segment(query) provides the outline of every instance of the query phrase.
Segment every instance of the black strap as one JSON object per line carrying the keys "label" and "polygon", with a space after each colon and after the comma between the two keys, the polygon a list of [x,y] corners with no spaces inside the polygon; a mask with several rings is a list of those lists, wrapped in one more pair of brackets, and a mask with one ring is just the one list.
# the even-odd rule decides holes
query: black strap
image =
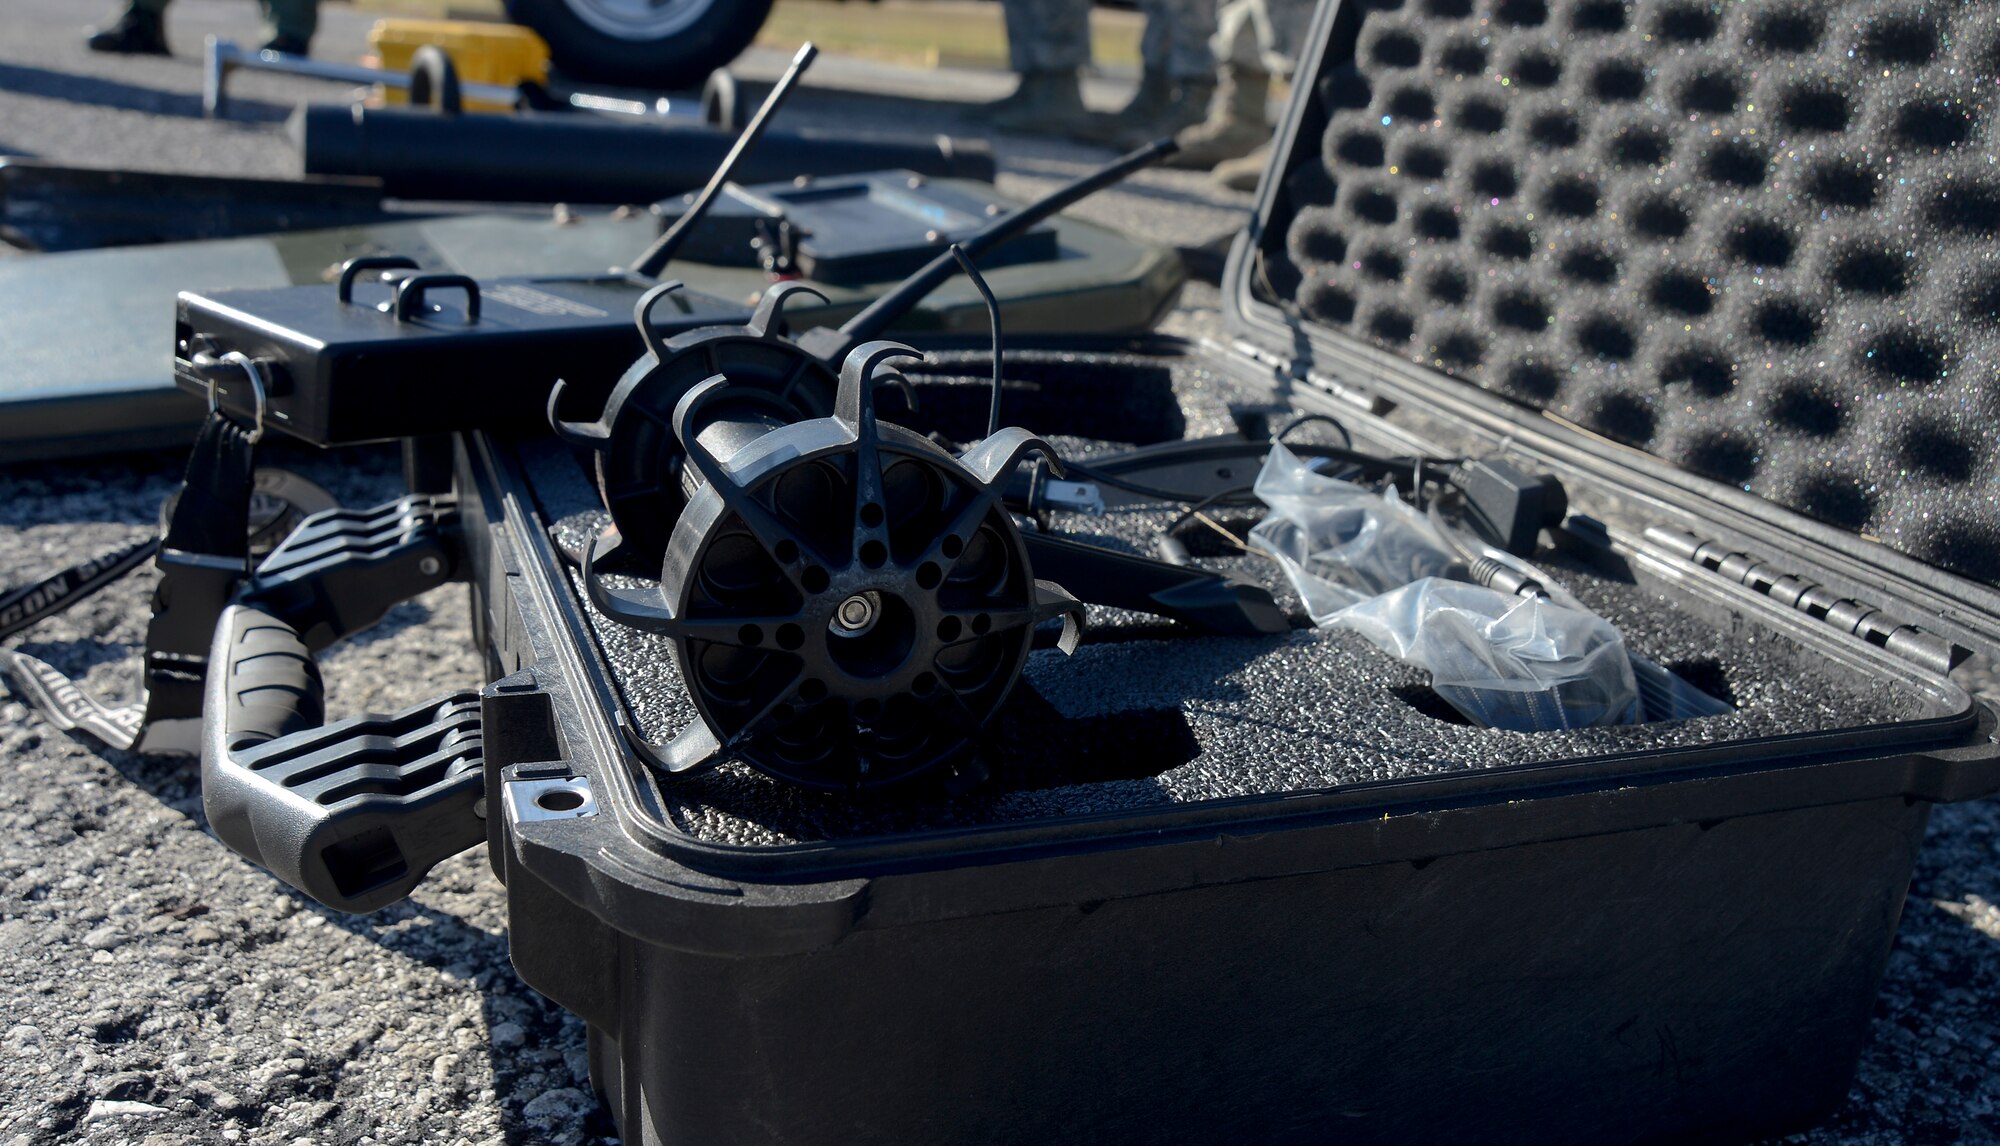
{"label": "black strap", "polygon": [[247,573],[250,497],[253,483],[254,451],[249,432],[218,411],[211,414],[201,427],[189,459],[182,487],[162,542],[164,550],[245,559]]}
{"label": "black strap", "polygon": [[156,553],[160,545],[157,537],[148,539],[90,559],[62,570],[42,580],[0,595],[0,640],[11,636],[73,606],[118,580]]}
{"label": "black strap", "polygon": [[[155,594],[144,654],[145,706],[106,707],[53,667],[14,651],[0,656],[0,662],[23,695],[57,727],[85,729],[115,748],[167,752],[194,752],[198,743],[208,651],[224,606],[250,572],[249,511],[254,487],[254,445],[251,434],[219,412],[212,412],[199,431],[162,540],[130,547],[0,598],[0,637],[20,629],[103,587],[154,553],[162,575]],[[50,587],[71,587],[68,593],[51,594]]]}
{"label": "black strap", "polygon": [[200,431],[157,560],[161,573],[145,647],[145,716],[140,749],[147,751],[191,753],[197,749],[209,649],[223,609],[249,571],[248,519],[254,478],[254,446],[248,432],[218,411],[211,414]]}

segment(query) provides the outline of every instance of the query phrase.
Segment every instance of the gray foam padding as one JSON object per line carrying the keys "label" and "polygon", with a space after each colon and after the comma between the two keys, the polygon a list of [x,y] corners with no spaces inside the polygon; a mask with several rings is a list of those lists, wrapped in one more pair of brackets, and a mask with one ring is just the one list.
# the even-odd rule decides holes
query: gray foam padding
{"label": "gray foam padding", "polygon": [[1751,0],[1721,6],[1689,0],[1354,0],[1336,20],[1262,252],[1260,290],[1305,318],[1570,421],[1963,575],[2000,583],[2000,517],[1994,501],[2000,370],[2000,176],[1991,165],[2000,63],[2000,4]]}
{"label": "gray foam padding", "polygon": [[[1147,617],[1092,607],[1084,645],[1070,658],[1053,651],[1033,652],[1022,683],[983,741],[994,779],[967,795],[922,788],[860,798],[805,792],[735,764],[661,785],[666,814],[681,830],[708,842],[764,846],[1145,808],[1212,799],[1322,789],[1367,781],[1854,727],[1924,715],[1927,703],[1913,686],[1862,679],[1807,655],[1778,632],[1727,635],[1648,588],[1545,553],[1576,594],[1619,626],[1631,646],[1737,707],[1732,714],[1696,720],[1529,735],[1459,724],[1428,689],[1426,674],[1397,662],[1352,633],[1305,630],[1264,638],[1200,637]],[[1271,397],[1191,360],[1126,356],[1016,355],[1010,361],[1006,417],[1033,424],[1074,457],[1121,444],[1073,431],[1121,427],[1123,443],[1231,432],[1231,407],[1269,407]],[[609,622],[584,603],[599,643],[633,720],[649,739],[663,742],[695,719],[666,640]],[[559,548],[573,554],[609,521],[581,464],[561,446],[545,442],[524,447],[537,497]],[[936,376],[915,372],[925,430],[972,417],[983,431],[986,392],[978,363],[944,360]],[[1109,546],[1147,553],[1172,510],[1148,506],[1095,516],[1057,515],[1054,528]],[[1189,536],[1203,564],[1244,573],[1270,585],[1288,611],[1301,611],[1274,565]],[[1107,419],[1123,389],[1160,387],[1150,401]],[[1229,509],[1224,523],[1245,531],[1256,521],[1254,509]]]}

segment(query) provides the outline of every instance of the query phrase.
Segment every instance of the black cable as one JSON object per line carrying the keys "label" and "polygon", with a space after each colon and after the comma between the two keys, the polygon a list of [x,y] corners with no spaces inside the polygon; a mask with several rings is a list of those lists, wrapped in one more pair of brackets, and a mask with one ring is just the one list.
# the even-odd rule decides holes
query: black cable
{"label": "black cable", "polygon": [[949,248],[949,252],[986,303],[991,331],[992,355],[992,385],[987,436],[991,437],[999,431],[1003,382],[1001,310],[994,294],[961,245],[954,242]]}
{"label": "black cable", "polygon": [[1167,525],[1159,531],[1163,534],[1170,535],[1202,511],[1228,498],[1249,493],[1255,488],[1251,485],[1244,485],[1220,491],[1188,506]]}
{"label": "black cable", "polygon": [[1317,423],[1331,426],[1341,435],[1343,447],[1350,449],[1354,448],[1354,441],[1351,433],[1343,423],[1329,415],[1314,413],[1304,413],[1293,418],[1273,435],[1273,441],[1282,443],[1291,433],[1305,425]]}
{"label": "black cable", "polygon": [[[1191,505],[1164,527],[1156,532],[1155,548],[1161,559],[1175,565],[1188,566],[1195,564],[1189,551],[1176,535],[1179,529],[1190,520],[1198,520],[1238,549],[1248,553],[1257,553],[1246,541],[1203,512],[1209,507],[1252,491],[1254,486],[1239,486],[1217,492],[1202,500]],[[1240,501],[1230,501],[1229,504],[1247,504]],[[1254,497],[1248,504],[1256,504]]]}
{"label": "black cable", "polygon": [[[1343,447],[1318,445],[1296,447],[1295,452],[1311,458],[1325,458],[1360,466],[1363,476],[1407,477],[1413,479],[1421,475],[1423,467],[1432,467],[1447,472],[1463,459],[1417,458],[1388,459]],[[1208,495],[1172,490],[1135,481],[1099,470],[1083,462],[1065,460],[1065,468],[1083,479],[1140,496],[1166,501],[1195,502]],[[1253,457],[1267,449],[1262,443],[1244,442],[1241,451]]]}

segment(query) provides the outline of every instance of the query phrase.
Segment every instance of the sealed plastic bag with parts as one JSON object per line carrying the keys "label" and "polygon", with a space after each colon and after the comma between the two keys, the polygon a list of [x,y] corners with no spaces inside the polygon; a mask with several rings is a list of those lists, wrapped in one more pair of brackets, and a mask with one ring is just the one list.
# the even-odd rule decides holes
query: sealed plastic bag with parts
{"label": "sealed plastic bag with parts", "polygon": [[[1629,723],[1643,718],[1634,668],[1619,632],[1533,567],[1492,547],[1456,541],[1440,522],[1403,501],[1393,487],[1379,492],[1317,472],[1280,444],[1274,444],[1253,490],[1273,511],[1251,533],[1252,542],[1279,562],[1317,626],[1353,628],[1399,659],[1430,671],[1435,691],[1470,720],[1491,728],[1534,731]],[[1511,569],[1545,589],[1535,596],[1506,593],[1462,580],[1473,561]]]}
{"label": "sealed plastic bag with parts", "polygon": [[1588,611],[1563,605],[1545,596],[1527,597],[1433,576],[1363,601],[1334,614],[1327,625],[1353,629],[1399,659],[1431,671],[1433,690],[1469,719],[1486,726],[1523,732],[1633,723],[1642,718],[1631,658],[1618,631],[1607,621]]}
{"label": "sealed plastic bag with parts", "polygon": [[1381,492],[1317,472],[1282,445],[1275,442],[1254,484],[1254,494],[1273,510],[1251,533],[1252,543],[1279,562],[1315,623],[1324,625],[1333,614],[1366,598],[1426,577],[1446,574],[1460,558],[1450,543],[1426,516],[1401,500],[1393,486]]}

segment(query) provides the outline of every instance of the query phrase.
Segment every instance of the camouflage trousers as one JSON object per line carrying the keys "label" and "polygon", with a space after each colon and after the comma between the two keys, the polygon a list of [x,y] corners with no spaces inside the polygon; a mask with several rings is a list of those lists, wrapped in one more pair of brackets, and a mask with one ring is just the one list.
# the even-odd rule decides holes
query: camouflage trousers
{"label": "camouflage trousers", "polygon": [[1217,30],[1210,44],[1215,58],[1223,63],[1250,68],[1276,75],[1289,75],[1310,25],[1315,5],[1311,0],[1229,0],[1221,6],[1217,19]]}
{"label": "camouflage trousers", "polygon": [[1089,65],[1090,58],[1089,0],[1002,0],[1011,68],[1018,73],[1065,71],[1074,71]]}
{"label": "camouflage trousers", "polygon": [[1217,0],[1140,0],[1146,19],[1141,42],[1141,55],[1146,70],[1159,72],[1176,80],[1204,79],[1213,75],[1217,58],[1211,53],[1210,40],[1217,27]]}
{"label": "camouflage trousers", "polygon": [[[1076,70],[1090,64],[1089,3],[1085,0],[1002,0],[1011,66],[1016,72]],[[1209,77],[1216,68],[1209,41],[1217,26],[1216,0],[1141,0],[1146,20],[1140,49],[1145,66],[1178,80]]]}
{"label": "camouflage trousers", "polygon": [[[260,0],[260,4],[273,36],[308,44],[316,29],[318,0]],[[167,7],[170,0],[128,0],[131,11],[150,14],[161,14]]]}

